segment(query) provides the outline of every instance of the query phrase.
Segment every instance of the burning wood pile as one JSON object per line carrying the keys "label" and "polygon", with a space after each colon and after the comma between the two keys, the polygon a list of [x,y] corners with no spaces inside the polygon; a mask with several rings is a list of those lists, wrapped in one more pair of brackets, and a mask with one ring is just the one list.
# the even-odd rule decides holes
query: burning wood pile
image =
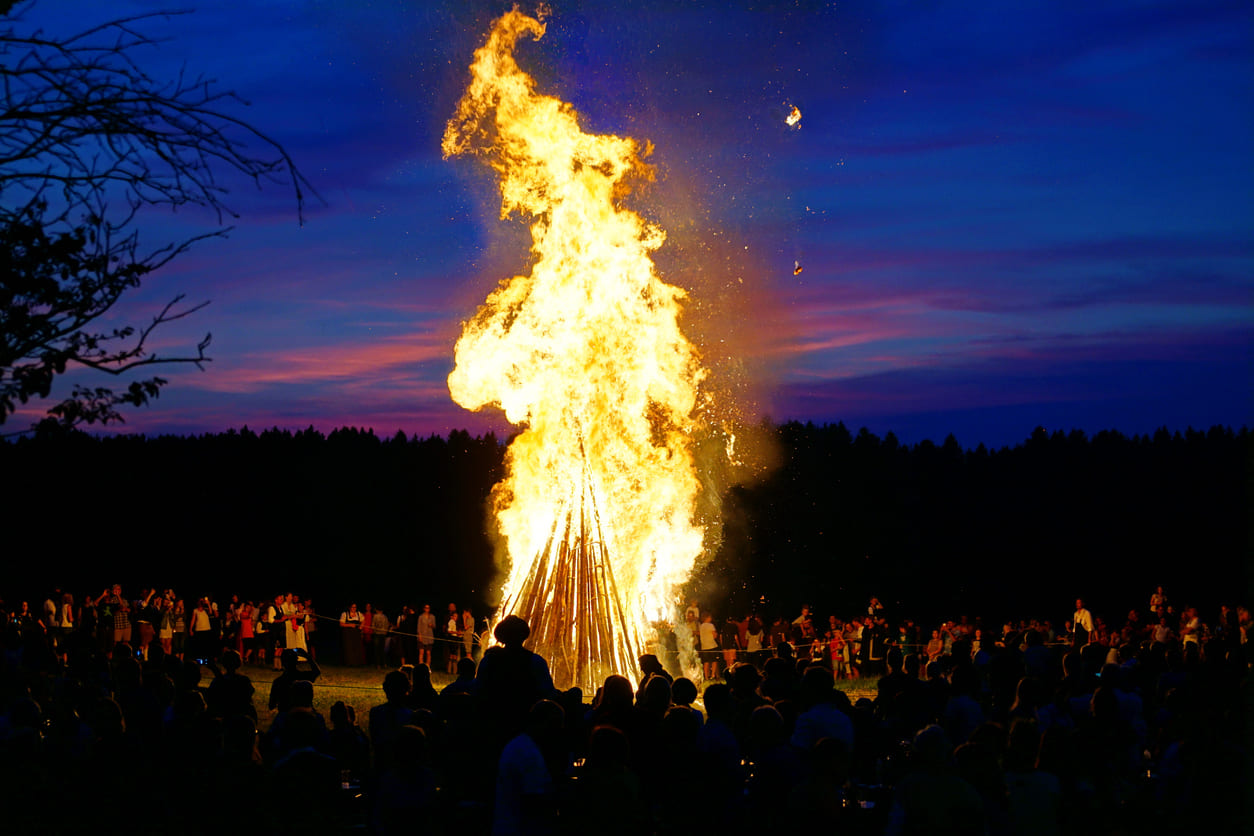
{"label": "burning wood pile", "polygon": [[442,146],[446,156],[469,154],[482,158],[499,176],[503,220],[516,212],[530,219],[532,272],[504,279],[462,331],[448,385],[454,401],[471,410],[495,405],[523,429],[507,450],[507,477],[494,489],[493,507],[509,568],[499,618],[513,612],[530,622],[532,648],[548,659],[557,685],[596,688],[610,672],[636,678],[636,665],[652,623],[673,618],[679,589],[702,553],[704,529],[693,521],[701,486],[693,460],[694,437],[710,395],[697,392],[706,373],[696,350],[678,327],[685,291],[660,280],[650,254],[665,241],[665,232],[622,205],[634,186],[653,177],[644,159],[652,148],[625,136],[585,134],[571,105],[535,91],[535,81],[515,62],[514,49],[520,37],[542,37],[545,23],[515,10],[498,19],[471,67],[471,82],[446,130]]}

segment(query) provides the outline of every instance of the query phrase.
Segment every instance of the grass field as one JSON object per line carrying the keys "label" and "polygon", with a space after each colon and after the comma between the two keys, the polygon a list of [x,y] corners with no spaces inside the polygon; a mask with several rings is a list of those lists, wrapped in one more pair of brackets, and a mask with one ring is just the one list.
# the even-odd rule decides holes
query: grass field
{"label": "grass field", "polygon": [[[355,708],[359,721],[364,727],[370,707],[386,701],[381,682],[388,670],[369,667],[348,667],[329,665],[321,665],[321,675],[314,685],[314,708],[328,718],[331,705],[340,700]],[[255,689],[254,702],[258,708],[259,719],[262,730],[268,727],[273,714],[269,709],[270,685],[279,672],[269,667],[247,666],[241,670],[252,679]],[[433,674],[433,683],[438,691],[454,679],[446,674]]]}
{"label": "grass field", "polygon": [[[385,701],[381,683],[389,669],[369,667],[348,667],[322,664],[320,677],[314,685],[314,708],[328,718],[331,705],[340,700],[355,708],[360,725],[365,726],[369,708]],[[270,693],[270,685],[278,672],[269,667],[247,666],[240,670],[252,679],[255,689],[254,702],[258,709],[261,730],[268,728],[273,714],[267,709]],[[874,679],[839,681],[836,686],[850,695],[851,701],[863,696],[874,697],[876,684]],[[447,673],[432,672],[432,682],[438,692],[455,678]],[[206,670],[202,684],[206,684],[213,676]]]}

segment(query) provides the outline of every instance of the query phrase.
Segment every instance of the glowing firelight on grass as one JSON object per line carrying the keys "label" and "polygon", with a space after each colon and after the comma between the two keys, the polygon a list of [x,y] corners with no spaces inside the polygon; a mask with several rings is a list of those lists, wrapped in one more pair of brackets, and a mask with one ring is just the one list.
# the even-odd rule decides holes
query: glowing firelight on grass
{"label": "glowing firelight on grass", "polygon": [[497,20],[471,66],[472,80],[442,138],[445,158],[468,153],[482,158],[499,175],[503,220],[516,212],[531,219],[532,273],[504,280],[465,326],[456,346],[456,365],[448,380],[452,399],[467,409],[498,405],[512,423],[525,427],[507,450],[507,476],[494,489],[492,502],[510,564],[498,618],[511,613],[525,617],[532,627],[530,646],[548,659],[558,687],[596,688],[610,672],[634,677],[651,623],[673,616],[678,592],[702,552],[703,529],[693,522],[700,487],[692,454],[699,386],[705,374],[697,352],[678,327],[684,291],[660,280],[650,254],[664,242],[665,232],[622,205],[633,184],[653,177],[643,160],[652,148],[627,137],[585,134],[571,105],[536,91],[534,80],[515,63],[514,48],[521,37],[541,38],[546,24],[515,9]]}

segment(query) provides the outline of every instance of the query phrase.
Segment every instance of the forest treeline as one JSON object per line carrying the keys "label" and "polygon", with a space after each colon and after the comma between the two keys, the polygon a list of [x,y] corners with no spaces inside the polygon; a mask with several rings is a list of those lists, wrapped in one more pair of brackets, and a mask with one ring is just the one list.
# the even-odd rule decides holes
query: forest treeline
{"label": "forest treeline", "polygon": [[[1079,595],[1103,613],[1144,605],[1155,584],[1167,584],[1177,602],[1249,601],[1251,434],[1223,427],[1127,437],[1117,432],[1036,432],[1014,448],[964,450],[955,439],[906,445],[840,424],[793,423],[766,428],[778,439],[778,465],[764,479],[726,492],[722,546],[692,583],[692,594],[721,614],[742,614],[764,597],[767,612],[790,612],[807,602],[826,612],[853,614],[874,594],[895,608],[929,619],[965,612],[1065,618]],[[184,596],[203,594],[258,596],[293,588],[335,612],[350,598],[394,607],[404,601],[457,602],[485,608],[496,573],[486,502],[503,469],[504,440],[454,431],[446,437],[384,436],[358,429],[253,432],[246,429],[192,437],[94,436],[79,432],[39,434],[0,442],[0,508],[7,527],[2,595],[44,596],[55,585],[80,595],[119,580],[129,587],[173,586]]]}

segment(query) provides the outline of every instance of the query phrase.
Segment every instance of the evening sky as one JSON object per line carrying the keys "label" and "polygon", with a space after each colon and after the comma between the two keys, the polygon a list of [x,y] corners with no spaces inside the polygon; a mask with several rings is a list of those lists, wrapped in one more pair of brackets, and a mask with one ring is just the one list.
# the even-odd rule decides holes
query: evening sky
{"label": "evening sky", "polygon": [[[519,57],[545,91],[575,104],[588,131],[621,133],[652,142],[657,179],[626,202],[668,231],[657,261],[665,279],[691,290],[687,323],[715,373],[715,385],[745,419],[840,421],[912,441],[954,433],[964,446],[1014,444],[1035,428],[1142,431],[1247,424],[1250,411],[1254,265],[1254,7],[1247,2],[925,3],[555,2],[545,38],[520,44]],[[470,414],[451,403],[445,382],[460,324],[502,277],[527,269],[527,232],[521,220],[502,221],[489,173],[473,159],[441,159],[439,139],[468,78],[470,56],[505,3],[271,2],[216,0],[192,12],[143,22],[143,30],[166,41],[139,56],[152,73],[200,72],[249,101],[236,112],[285,145],[320,194],[299,226],[291,191],[228,181],[239,220],[227,239],[206,241],[155,275],[118,310],[126,320],[144,320],[177,292],[212,304],[159,336],[163,349],[178,352],[212,330],[212,364],[161,373],[172,381],[153,406],[128,413],[126,431],[196,433],[236,428],[369,426],[382,434],[506,428],[500,416]],[[169,6],[165,3],[46,1],[26,13],[56,31]],[[203,230],[213,219],[186,212],[144,218],[148,240]],[[784,123],[792,105],[803,115],[796,128]]]}

